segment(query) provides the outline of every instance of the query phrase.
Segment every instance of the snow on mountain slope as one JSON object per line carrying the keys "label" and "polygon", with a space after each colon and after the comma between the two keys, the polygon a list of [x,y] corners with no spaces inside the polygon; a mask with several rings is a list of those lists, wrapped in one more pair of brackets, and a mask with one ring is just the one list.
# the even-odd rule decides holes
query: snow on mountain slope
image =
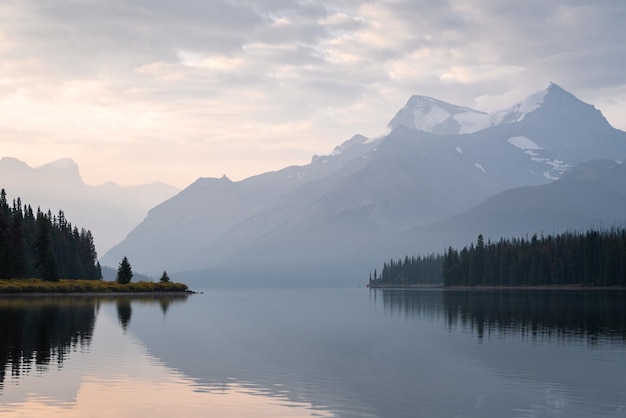
{"label": "snow on mountain slope", "polygon": [[511,107],[494,113],[489,116],[490,122],[490,126],[495,126],[508,123],[513,123],[522,121],[530,113],[541,107],[547,94],[548,94],[555,84],[551,84],[547,89],[540,91],[525,98],[522,102],[518,103]]}
{"label": "snow on mountain slope", "polygon": [[425,96],[420,96],[414,95],[409,100],[405,106],[399,111],[389,123],[388,127],[392,129],[402,126],[440,135],[470,133],[483,129],[489,125],[489,115],[469,108],[458,106]]}
{"label": "snow on mountain slope", "polygon": [[507,108],[491,113],[487,113],[452,104],[425,96],[414,95],[389,123],[388,127],[392,129],[402,126],[439,135],[464,134],[471,134],[491,127],[522,122],[530,115],[543,108],[568,113],[573,111],[587,113],[592,109],[598,111],[592,106],[582,102],[553,82],[548,87],[529,96],[520,102]]}
{"label": "snow on mountain slope", "polygon": [[516,147],[524,151],[543,149],[530,139],[524,136],[516,136],[508,139],[507,142]]}
{"label": "snow on mountain slope", "polygon": [[[491,114],[487,114],[428,98],[413,96],[407,105],[392,120],[389,125],[395,129],[401,127],[430,132],[440,137],[441,147],[445,149],[450,142],[455,143],[454,151],[472,159],[473,166],[488,175],[497,173],[499,177],[492,179],[495,183],[507,187],[515,187],[527,184],[539,184],[559,178],[569,167],[590,159],[613,157],[619,159],[624,157],[624,133],[611,127],[601,113],[594,107],[581,101],[552,82],[547,88],[532,95],[515,105]],[[458,134],[441,134],[443,125],[450,127],[454,125]],[[473,125],[453,124],[464,119],[473,121]],[[525,165],[527,170],[518,173],[506,166],[521,168]],[[435,121],[439,124],[427,123],[423,121]]]}

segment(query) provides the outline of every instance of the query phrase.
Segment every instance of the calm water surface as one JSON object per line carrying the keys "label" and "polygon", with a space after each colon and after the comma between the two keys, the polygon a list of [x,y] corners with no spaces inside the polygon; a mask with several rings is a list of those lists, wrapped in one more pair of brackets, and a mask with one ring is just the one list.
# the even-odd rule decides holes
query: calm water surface
{"label": "calm water surface", "polygon": [[0,416],[13,417],[127,417],[213,416],[221,417],[626,417],[626,292],[607,292],[379,291],[360,289],[218,291],[178,298],[88,297],[0,298]]}

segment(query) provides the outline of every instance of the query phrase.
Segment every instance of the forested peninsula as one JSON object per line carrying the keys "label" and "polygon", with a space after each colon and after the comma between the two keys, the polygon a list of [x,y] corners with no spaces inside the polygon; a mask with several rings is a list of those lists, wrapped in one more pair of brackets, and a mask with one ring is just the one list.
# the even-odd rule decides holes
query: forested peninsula
{"label": "forested peninsula", "polygon": [[486,241],[480,234],[476,242],[459,250],[449,247],[444,254],[435,254],[425,257],[407,257],[385,263],[380,274],[375,270],[369,281],[369,287],[422,287],[433,286],[456,287],[568,287],[626,287],[626,228],[613,228],[608,230],[590,230],[584,233],[574,232],[543,236],[534,235],[530,238],[502,239],[496,242]]}
{"label": "forested peninsula", "polygon": [[166,272],[159,282],[139,282],[131,283],[132,273],[129,265],[120,266],[124,280],[113,282],[103,281],[101,267],[98,261],[93,237],[90,231],[72,225],[61,210],[53,215],[51,211],[43,212],[39,207],[35,212],[30,205],[23,205],[19,196],[9,205],[6,192],[3,188],[0,192],[0,293],[40,293],[147,292],[187,292],[188,288],[185,284],[171,282]]}

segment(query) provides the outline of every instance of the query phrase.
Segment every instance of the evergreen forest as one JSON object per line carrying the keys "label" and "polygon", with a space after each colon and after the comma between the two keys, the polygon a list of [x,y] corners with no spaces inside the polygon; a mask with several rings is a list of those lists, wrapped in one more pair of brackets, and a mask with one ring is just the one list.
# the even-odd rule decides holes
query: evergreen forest
{"label": "evergreen forest", "polygon": [[459,251],[449,246],[445,254],[425,257],[409,257],[384,264],[381,275],[370,277],[370,287],[407,287],[438,283],[447,286],[573,286],[601,287],[626,286],[626,229],[613,228],[605,231],[590,230],[586,232],[568,232],[556,235],[538,236],[534,235],[530,238],[501,239],[497,242],[485,241],[482,235],[479,235],[476,243],[465,247]]}
{"label": "evergreen forest", "polygon": [[30,205],[23,205],[20,198],[14,199],[11,206],[8,202],[6,193],[3,188],[0,192],[0,279],[19,279],[35,277],[50,281],[58,281],[62,279],[75,279],[100,280],[102,276],[91,232],[84,229],[79,229],[68,221],[61,210],[55,216],[49,211],[45,213],[38,208],[35,213]]}
{"label": "evergreen forest", "polygon": [[374,275],[370,277],[369,282],[371,287],[415,287],[442,284],[442,273],[443,255],[432,254],[427,256],[415,256],[411,257],[407,256],[403,259],[391,260],[387,263],[385,263],[379,277],[377,270],[374,270]]}

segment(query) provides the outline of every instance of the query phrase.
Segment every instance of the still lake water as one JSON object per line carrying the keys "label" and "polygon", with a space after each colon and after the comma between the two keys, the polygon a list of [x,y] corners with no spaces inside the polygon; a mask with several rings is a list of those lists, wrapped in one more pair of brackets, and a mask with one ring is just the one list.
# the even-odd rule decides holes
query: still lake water
{"label": "still lake water", "polygon": [[403,417],[626,417],[626,292],[532,291],[373,291],[362,289],[212,291],[187,297],[48,297],[0,298],[0,416],[12,417]]}

